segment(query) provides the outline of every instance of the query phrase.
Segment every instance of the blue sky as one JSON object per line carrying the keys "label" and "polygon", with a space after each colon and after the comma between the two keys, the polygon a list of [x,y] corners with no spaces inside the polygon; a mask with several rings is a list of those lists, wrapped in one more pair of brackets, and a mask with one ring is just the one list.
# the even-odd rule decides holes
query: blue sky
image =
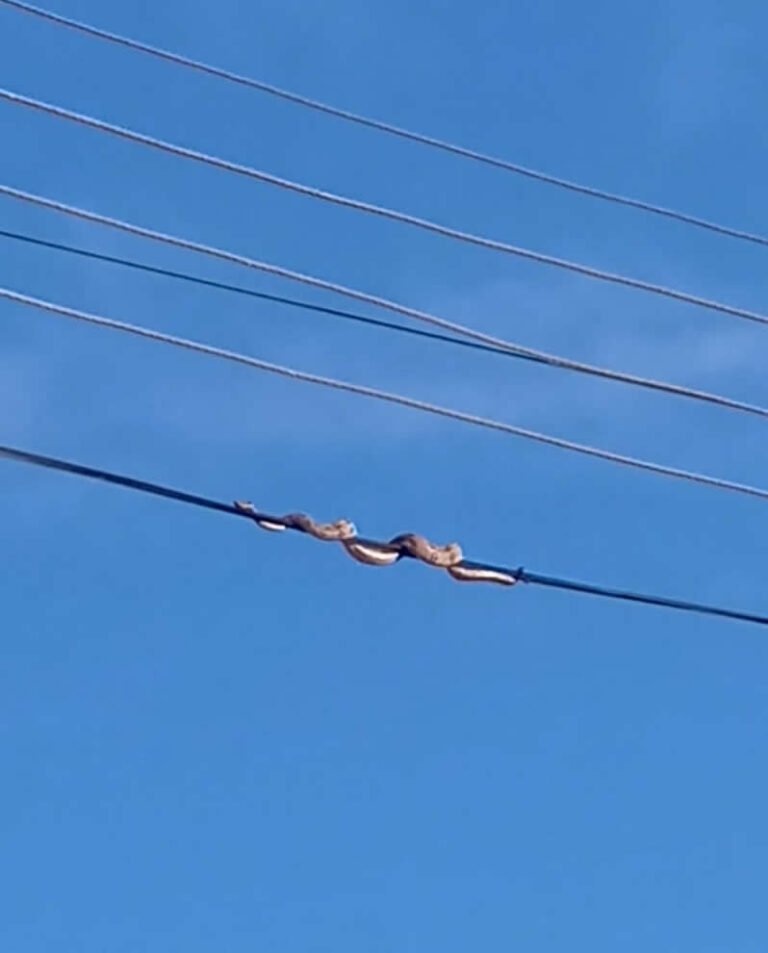
{"label": "blue sky", "polygon": [[[542,591],[461,587],[414,564],[370,572],[311,540],[268,536],[234,521],[107,487],[3,464],[0,587],[4,612],[0,705],[3,948],[23,953],[69,948],[85,953],[277,950],[283,953],[492,949],[757,953],[766,949],[766,640],[760,630]],[[720,494],[183,354],[2,304],[0,394],[2,441],[230,499],[247,497],[275,513],[303,509],[322,519],[348,516],[370,535],[418,530],[440,541],[459,539],[469,555],[547,572],[766,610],[764,521],[759,501]],[[716,2],[388,4],[288,0],[106,4],[91,0],[58,0],[55,9],[343,105],[569,177],[766,232],[765,4]],[[381,293],[529,345],[766,403],[761,328],[368,219],[0,104],[0,179],[15,186]],[[560,255],[766,311],[765,250],[604,205],[395,141],[0,10],[0,76],[7,87],[283,175]],[[502,359],[433,346],[2,242],[0,281],[17,290],[325,373],[387,387],[613,449],[764,485],[768,456],[758,421]],[[2,226],[279,292],[296,289],[1,200]]]}

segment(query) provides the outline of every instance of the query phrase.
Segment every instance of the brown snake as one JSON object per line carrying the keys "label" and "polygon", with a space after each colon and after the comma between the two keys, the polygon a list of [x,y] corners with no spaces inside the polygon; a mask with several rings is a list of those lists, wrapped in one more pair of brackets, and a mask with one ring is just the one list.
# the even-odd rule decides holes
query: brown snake
{"label": "brown snake", "polygon": [[407,556],[434,567],[446,569],[453,579],[466,582],[481,581],[510,586],[518,581],[513,575],[499,571],[462,565],[463,553],[459,544],[453,542],[443,546],[432,543],[423,536],[413,533],[400,534],[386,543],[359,539],[355,526],[350,520],[342,519],[329,523],[318,523],[305,513],[294,513],[279,517],[261,516],[251,502],[235,501],[234,505],[237,510],[253,519],[262,529],[275,532],[281,532],[288,528],[299,530],[321,541],[340,542],[351,557],[360,563],[373,566],[388,566]]}

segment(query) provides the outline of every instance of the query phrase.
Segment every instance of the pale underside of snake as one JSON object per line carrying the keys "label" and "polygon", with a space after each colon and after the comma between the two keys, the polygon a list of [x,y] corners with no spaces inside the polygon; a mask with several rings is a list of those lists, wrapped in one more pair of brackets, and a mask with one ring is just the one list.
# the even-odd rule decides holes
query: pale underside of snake
{"label": "pale underside of snake", "polygon": [[463,553],[459,544],[451,543],[442,546],[432,543],[423,536],[412,533],[401,534],[386,542],[381,542],[358,538],[354,523],[343,518],[329,523],[318,523],[305,513],[294,513],[279,517],[264,516],[250,502],[235,501],[234,506],[240,512],[254,520],[260,528],[273,532],[281,532],[289,528],[301,531],[321,541],[340,542],[348,554],[358,562],[372,566],[389,566],[405,557],[410,557],[427,565],[446,570],[456,581],[473,582],[490,582],[510,586],[519,581],[514,575],[487,568],[463,565]]}

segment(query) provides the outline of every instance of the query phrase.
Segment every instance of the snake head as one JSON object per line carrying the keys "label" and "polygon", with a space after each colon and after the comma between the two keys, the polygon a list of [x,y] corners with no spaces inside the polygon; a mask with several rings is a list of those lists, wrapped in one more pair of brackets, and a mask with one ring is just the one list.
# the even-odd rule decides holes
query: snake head
{"label": "snake head", "polygon": [[357,536],[357,531],[354,523],[345,519],[340,519],[334,524],[332,524],[338,533],[337,539],[341,540],[348,540]]}

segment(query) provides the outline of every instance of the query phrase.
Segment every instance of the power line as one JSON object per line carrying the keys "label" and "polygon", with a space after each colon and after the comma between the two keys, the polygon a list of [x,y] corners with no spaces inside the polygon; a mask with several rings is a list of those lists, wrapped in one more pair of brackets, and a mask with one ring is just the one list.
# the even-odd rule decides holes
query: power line
{"label": "power line", "polygon": [[[0,184],[0,194],[86,221],[103,225],[137,236],[256,270],[390,311],[511,352],[545,357],[552,366],[560,366],[620,379],[617,372],[565,359],[521,346],[421,310],[347,286],[225,250],[140,226],[8,186]],[[674,387],[655,380],[658,385]],[[638,382],[646,378],[635,378]]]}
{"label": "power line", "polygon": [[202,278],[192,274],[154,266],[121,257],[108,255],[82,248],[0,229],[0,237],[71,254],[90,259],[241,295],[356,322],[387,330],[503,356],[523,359],[548,366],[565,369],[713,404],[763,417],[768,417],[768,409],[720,395],[572,361],[513,344],[507,349],[415,328],[309,302],[257,291],[244,287]]}
{"label": "power line", "polygon": [[91,36],[232,82],[322,113],[401,138],[574,192],[620,205],[633,208],[727,236],[761,245],[768,245],[767,237],[710,221],[697,216],[630,197],[578,183],[466,147],[340,108],[240,74],[221,68],[54,13],[17,0],[0,0],[5,5]]}
{"label": "power line", "polygon": [[541,433],[493,419],[471,414],[390,392],[297,370],[235,352],[139,326],[92,314],[28,296],[0,287],[0,298],[68,318],[134,335],[154,341],[234,362],[280,376],[386,402],[503,433],[517,436],[537,442],[652,473],[768,500],[768,490],[699,473],[666,466]]}
{"label": "power line", "polygon": [[133,259],[96,252],[85,248],[47,240],[34,236],[0,229],[0,237],[122,267],[218,290],[222,290],[255,299],[311,312],[340,318],[379,328],[505,357],[525,359],[544,364],[550,364],[544,358],[480,343],[380,319],[358,313],[321,305],[307,301],[255,290],[244,286],[203,278],[194,274],[150,265]]}
{"label": "power line", "polygon": [[[154,483],[6,446],[0,446],[0,457],[13,461],[104,482],[140,492],[225,514],[249,519],[272,529],[283,528],[341,542],[351,553],[353,547],[392,556],[388,563],[404,558],[420,559],[417,548],[405,543],[424,539],[407,533],[386,542],[358,537],[353,525],[344,520],[332,525],[349,527],[349,534],[324,537],[311,530],[319,524],[301,514],[284,517],[259,512],[248,504],[230,504]],[[447,567],[455,578],[495,581],[510,585],[517,583],[536,585],[616,600],[626,601],[768,626],[768,617],[732,609],[605,587],[539,574],[520,568],[504,567],[463,559]],[[444,551],[450,547],[430,547]]]}
{"label": "power line", "polygon": [[576,273],[593,279],[623,286],[679,301],[740,318],[768,325],[768,315],[737,307],[657,284],[611,272],[454,228],[413,215],[302,184],[257,169],[184,147],[76,112],[0,88],[0,100],[29,108],[177,156],[192,160],[312,198],[414,227],[458,241]]}
{"label": "power line", "polygon": [[[533,358],[538,358],[550,365],[669,392],[731,406],[731,400],[651,379],[638,377],[575,361],[525,347],[406,305],[343,285],[218,248],[136,225],[117,219],[0,184],[0,194],[86,221],[103,225],[133,235],[242,266],[393,312],[505,351]],[[737,409],[746,409],[753,406],[745,404]]]}

